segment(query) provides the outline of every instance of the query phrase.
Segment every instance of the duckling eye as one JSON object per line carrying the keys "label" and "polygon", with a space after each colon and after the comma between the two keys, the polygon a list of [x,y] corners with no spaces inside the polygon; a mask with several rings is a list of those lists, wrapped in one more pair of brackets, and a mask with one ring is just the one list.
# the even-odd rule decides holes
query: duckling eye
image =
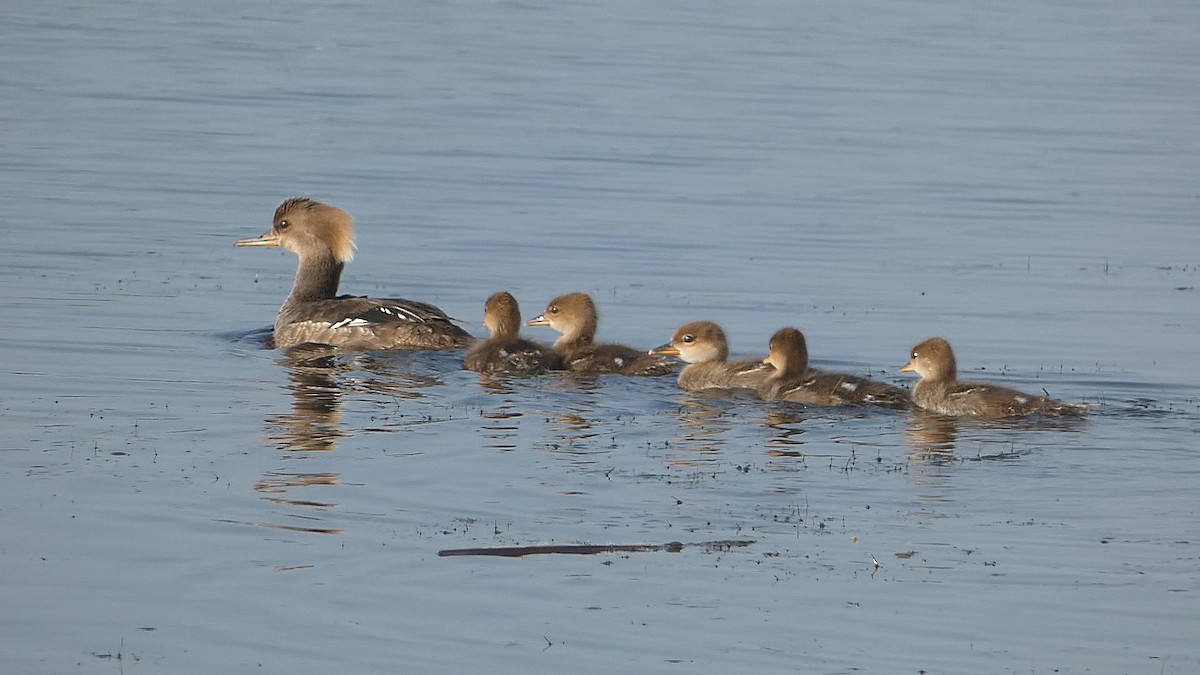
{"label": "duckling eye", "polygon": [[686,344],[691,344],[695,339],[693,335],[687,335],[683,336],[682,341]]}
{"label": "duckling eye", "polygon": [[286,230],[290,226],[290,222],[287,220],[282,220],[277,224],[277,229],[282,230]]}
{"label": "duckling eye", "polygon": [[553,306],[548,309],[549,313],[554,314],[555,314],[559,313],[559,309],[557,306]]}

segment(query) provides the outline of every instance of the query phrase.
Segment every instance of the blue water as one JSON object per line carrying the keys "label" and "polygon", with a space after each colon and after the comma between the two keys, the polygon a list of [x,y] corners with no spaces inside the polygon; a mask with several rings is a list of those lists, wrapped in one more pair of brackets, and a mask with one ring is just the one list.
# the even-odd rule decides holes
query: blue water
{"label": "blue water", "polygon": [[[465,672],[715,672],[1192,673],[1200,669],[1198,478],[1200,205],[1200,8],[1183,3],[788,3],[405,3],[395,6],[353,2],[287,5],[101,3],[0,8],[0,193],[3,199],[0,484],[0,650],[5,672]],[[297,193],[334,203],[357,216],[360,248],[342,290],[434,301],[479,334],[483,300],[496,289],[513,291],[530,317],[562,291],[590,291],[601,307],[601,338],[650,348],[687,320],[720,321],[738,354],[761,354],[776,327],[801,326],[816,364],[910,384],[897,370],[916,341],[934,334],[950,338],[968,375],[1098,406],[1082,424],[979,424],[874,410],[826,410],[682,394],[670,379],[559,376],[493,383],[461,370],[455,353],[365,354],[296,361],[261,345],[292,279],[290,253],[232,248],[233,240],[266,232],[275,205]],[[438,557],[438,550],[486,546],[697,543],[748,538],[746,548],[524,558]]]}

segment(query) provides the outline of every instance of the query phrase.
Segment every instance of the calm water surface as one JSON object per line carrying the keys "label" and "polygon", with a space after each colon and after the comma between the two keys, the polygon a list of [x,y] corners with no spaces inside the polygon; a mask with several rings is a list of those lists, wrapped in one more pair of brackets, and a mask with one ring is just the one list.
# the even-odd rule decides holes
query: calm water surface
{"label": "calm water surface", "polygon": [[[1094,2],[943,3],[658,3],[356,3],[256,7],[233,3],[84,3],[0,9],[0,186],[5,202],[0,266],[3,414],[0,429],[0,650],[5,672],[463,672],[486,664],[493,672],[1184,673],[1200,672],[1199,356],[1200,5]],[[670,379],[559,377],[483,382],[450,353],[286,355],[261,346],[295,269],[290,253],[233,249],[232,240],[265,232],[277,202],[302,193],[345,207],[359,219],[359,256],[342,279],[345,291],[435,301],[478,333],[483,298],[507,287],[533,316],[557,293],[585,289],[601,303],[601,338],[653,347],[684,321],[710,317],[726,326],[736,354],[761,354],[776,327],[802,326],[817,364],[894,380],[911,344],[934,333],[950,338],[970,375],[1099,405],[1085,422],[1063,425],[983,424],[873,410],[826,410],[681,394]],[[546,544],[698,544],[750,539],[751,545],[592,556],[438,557],[439,549]]]}

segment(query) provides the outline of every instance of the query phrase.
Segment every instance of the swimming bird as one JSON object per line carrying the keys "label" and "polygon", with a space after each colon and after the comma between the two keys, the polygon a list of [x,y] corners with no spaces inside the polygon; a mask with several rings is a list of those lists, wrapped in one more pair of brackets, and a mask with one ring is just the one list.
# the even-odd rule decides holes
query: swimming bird
{"label": "swimming bird", "polygon": [[784,400],[823,406],[833,406],[847,404],[869,404],[898,409],[908,408],[910,404],[908,392],[902,388],[860,376],[817,370],[809,367],[806,341],[802,332],[796,328],[786,327],[777,331],[770,340],[770,353],[763,361],[774,366],[776,373],[757,389],[762,400]]}
{"label": "swimming bird", "polygon": [[508,291],[501,291],[493,294],[485,301],[484,314],[484,323],[490,332],[490,337],[471,346],[464,358],[464,369],[485,373],[503,372],[532,375],[552,370],[561,370],[566,367],[561,356],[548,347],[520,337],[521,317],[518,302]]}
{"label": "swimming bird", "polygon": [[729,347],[725,334],[718,324],[710,321],[695,321],[681,325],[674,333],[670,341],[649,351],[652,355],[676,355],[687,364],[680,373],[677,382],[678,386],[686,391],[694,392],[709,389],[744,389],[757,390],[774,372],[774,367],[757,358],[742,359],[732,363],[728,362]]}
{"label": "swimming bird", "polygon": [[549,302],[544,313],[527,322],[527,326],[548,326],[562,334],[553,345],[553,350],[562,356],[569,370],[578,372],[599,373],[618,373],[628,375],[666,375],[673,371],[674,365],[667,360],[627,346],[618,344],[595,344],[594,339],[598,324],[598,314],[592,299],[587,293],[575,292],[559,296]]}
{"label": "swimming bird", "polygon": [[955,355],[949,343],[944,338],[934,337],[921,342],[911,349],[910,362],[901,368],[901,372],[915,372],[920,378],[912,390],[912,399],[916,405],[928,411],[951,416],[966,416],[990,419],[998,419],[1034,415],[1055,416],[1077,416],[1086,412],[1090,406],[1083,404],[1072,404],[1060,402],[1047,397],[1028,394],[1013,389],[986,383],[958,381]]}
{"label": "swimming bird", "polygon": [[352,216],[340,209],[302,196],[284,200],[275,211],[271,231],[260,237],[236,241],[235,246],[280,247],[295,253],[299,259],[297,272],[292,290],[280,309],[274,327],[274,342],[277,347],[285,348],[307,343],[321,344],[356,350],[382,350],[400,348],[446,349],[466,346],[475,340],[441,310],[431,304],[403,299],[374,299],[361,296],[337,295],[341,274],[346,263],[352,260],[355,248]]}

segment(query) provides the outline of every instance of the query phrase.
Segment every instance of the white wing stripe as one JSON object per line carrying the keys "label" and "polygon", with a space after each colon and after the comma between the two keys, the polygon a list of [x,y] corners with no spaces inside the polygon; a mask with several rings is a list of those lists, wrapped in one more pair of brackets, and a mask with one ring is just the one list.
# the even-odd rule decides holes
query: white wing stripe
{"label": "white wing stripe", "polygon": [[361,327],[370,325],[370,322],[360,318],[346,318],[330,325],[330,330],[335,330],[348,327]]}

